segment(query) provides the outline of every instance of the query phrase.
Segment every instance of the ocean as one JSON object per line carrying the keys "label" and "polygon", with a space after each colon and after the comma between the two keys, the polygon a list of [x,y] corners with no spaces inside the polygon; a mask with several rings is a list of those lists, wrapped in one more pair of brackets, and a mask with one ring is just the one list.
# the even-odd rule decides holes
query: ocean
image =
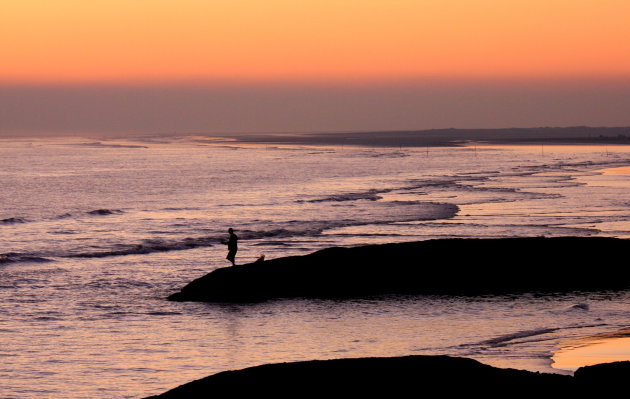
{"label": "ocean", "polygon": [[[346,300],[291,299],[247,304],[176,303],[164,299],[190,281],[229,263],[225,258],[228,227],[240,236],[237,263],[308,253],[328,247],[448,238],[551,236],[600,236],[630,238],[630,146],[510,146],[470,145],[461,147],[379,148],[352,146],[257,145],[193,136],[98,140],[82,138],[0,139],[0,398],[141,398],[217,372],[274,362],[351,357],[438,354],[470,357],[491,365],[570,374],[571,368],[554,367],[554,357],[587,338],[621,334],[629,328],[630,292],[608,292],[474,297],[392,296]],[[513,273],[518,253],[505,261],[505,273]]]}

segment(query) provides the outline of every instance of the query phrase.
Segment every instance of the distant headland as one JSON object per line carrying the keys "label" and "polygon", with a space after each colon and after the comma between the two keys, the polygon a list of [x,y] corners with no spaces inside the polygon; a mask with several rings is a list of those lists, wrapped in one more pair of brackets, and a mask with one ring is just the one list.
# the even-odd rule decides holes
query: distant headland
{"label": "distant headland", "polygon": [[630,127],[596,127],[579,126],[573,127],[502,128],[498,129],[441,129],[398,131],[337,132],[288,134],[244,134],[230,135],[230,140],[236,138],[239,142],[250,143],[320,145],[354,145],[392,147],[459,146],[472,143],[515,145],[516,144],[589,144],[593,145],[602,144],[630,144]]}

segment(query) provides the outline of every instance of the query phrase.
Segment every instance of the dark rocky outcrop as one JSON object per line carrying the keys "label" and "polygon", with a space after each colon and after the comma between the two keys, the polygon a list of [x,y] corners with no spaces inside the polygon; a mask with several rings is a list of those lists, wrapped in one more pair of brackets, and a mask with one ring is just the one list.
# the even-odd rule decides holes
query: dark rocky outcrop
{"label": "dark rocky outcrop", "polygon": [[391,294],[465,295],[504,294],[530,292],[555,292],[621,290],[630,289],[630,270],[622,262],[630,251],[630,240],[594,237],[565,237],[555,238],[533,237],[502,239],[446,239],[345,248],[329,248],[308,255],[288,257],[233,267],[218,269],[190,283],[179,292],[170,296],[169,300],[186,301],[249,302],[277,298],[306,297],[352,297]]}
{"label": "dark rocky outcrop", "polygon": [[617,362],[601,364],[579,368],[574,375],[575,379],[578,384],[580,389],[585,390],[597,391],[604,388],[616,392],[624,392],[630,380],[630,361]]}
{"label": "dark rocky outcrop", "polygon": [[[441,356],[408,356],[406,357],[342,359],[335,360],[272,364],[219,373],[181,386],[153,398],[168,399],[222,397],[243,397],[249,395],[279,397],[312,397],[316,395],[327,397],[453,397],[457,395],[481,394],[485,397],[567,397],[578,393],[603,394],[614,392],[610,387],[624,383],[630,375],[630,362],[615,363],[590,367],[578,370],[575,377],[555,374],[537,373],[521,370],[495,368],[470,359]],[[599,368],[606,370],[603,374],[598,373]],[[615,370],[611,375],[607,370]]]}

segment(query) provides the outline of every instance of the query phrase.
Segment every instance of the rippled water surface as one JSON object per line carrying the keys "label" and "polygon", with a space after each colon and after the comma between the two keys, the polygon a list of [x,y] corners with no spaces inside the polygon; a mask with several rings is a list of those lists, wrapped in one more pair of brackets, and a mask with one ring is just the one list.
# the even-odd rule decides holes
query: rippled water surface
{"label": "rippled water surface", "polygon": [[191,280],[227,263],[221,240],[232,226],[241,238],[237,262],[253,261],[263,253],[268,258],[307,253],[324,247],[456,237],[560,236],[564,235],[630,237],[630,175],[630,148],[567,147],[363,148],[275,147],[214,144],[210,139],[198,138],[122,141],[78,139],[0,140],[0,398],[101,398],[146,396],[219,371],[272,362],[345,357],[432,354],[466,355],[494,365],[549,371],[553,352],[572,340],[627,329],[630,293],[604,293],[482,298],[388,297],[344,301],[286,300],[246,305],[228,305],[166,302],[164,298]]}

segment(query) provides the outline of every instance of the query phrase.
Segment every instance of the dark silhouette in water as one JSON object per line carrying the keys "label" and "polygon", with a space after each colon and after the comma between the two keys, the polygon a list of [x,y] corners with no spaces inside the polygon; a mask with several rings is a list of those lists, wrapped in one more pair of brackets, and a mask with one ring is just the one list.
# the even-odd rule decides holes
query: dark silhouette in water
{"label": "dark silhouette in water", "polygon": [[228,254],[225,258],[231,262],[234,267],[235,265],[235,257],[238,250],[238,244],[237,246],[238,237],[234,232],[233,228],[229,228],[228,231],[230,235],[228,241],[223,243],[228,246]]}

